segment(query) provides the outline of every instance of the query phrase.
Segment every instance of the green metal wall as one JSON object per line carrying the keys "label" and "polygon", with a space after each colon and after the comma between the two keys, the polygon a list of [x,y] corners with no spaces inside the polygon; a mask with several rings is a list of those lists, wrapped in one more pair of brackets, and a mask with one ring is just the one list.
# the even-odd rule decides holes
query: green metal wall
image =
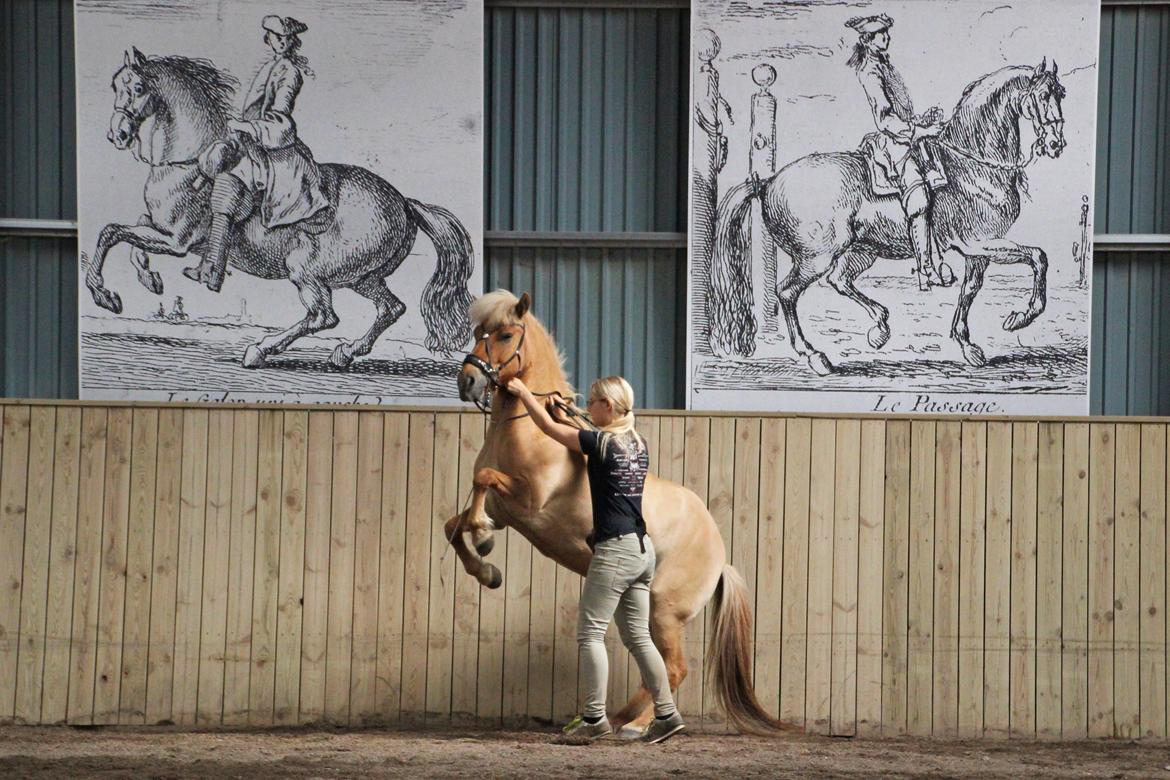
{"label": "green metal wall", "polygon": [[[688,13],[684,10],[573,9],[493,7],[486,12],[486,210],[488,231],[679,233],[685,231]],[[487,250],[487,285],[529,290],[564,347],[574,379],[579,385],[604,372],[629,375],[649,406],[678,407],[683,399],[685,252],[668,241],[625,247],[619,243],[514,241],[495,232]],[[1096,219],[1098,233],[1170,233],[1170,4],[1109,5],[1103,9]],[[6,162],[0,169],[0,217],[74,219],[72,11],[70,0],[5,0],[0,3],[0,146]],[[1098,253],[1095,259],[1091,375],[1094,413],[1170,414],[1170,314],[1161,316],[1162,301],[1170,301],[1170,252]],[[71,238],[0,238],[0,396],[76,397],[76,245]]]}

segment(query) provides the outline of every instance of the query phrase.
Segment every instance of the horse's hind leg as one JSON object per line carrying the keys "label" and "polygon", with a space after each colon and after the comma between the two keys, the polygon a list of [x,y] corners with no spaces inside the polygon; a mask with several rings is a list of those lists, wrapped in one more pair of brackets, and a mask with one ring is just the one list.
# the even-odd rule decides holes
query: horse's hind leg
{"label": "horse's hind leg", "polygon": [[[160,275],[149,268],[149,256],[141,247],[133,246],[131,254],[131,259],[137,271],[137,277],[140,283],[148,290],[157,295],[161,295],[164,291],[163,283]],[[150,226],[152,222],[150,215],[144,214],[139,219],[138,226]]]}
{"label": "horse's hind leg", "polygon": [[383,278],[376,275],[370,275],[359,281],[352,289],[375,304],[376,308],[376,317],[368,331],[357,341],[343,342],[336,347],[329,360],[334,367],[344,368],[350,365],[355,357],[369,354],[373,345],[380,336],[399,319],[406,309],[406,305],[388,289]]}
{"label": "horse's hind leg", "polygon": [[800,326],[797,314],[797,303],[799,298],[811,283],[823,273],[830,263],[825,261],[820,270],[815,270],[811,262],[794,257],[792,269],[778,287],[778,299],[787,325],[792,346],[797,353],[806,359],[813,371],[822,377],[832,372],[833,368],[824,354],[814,348],[805,338]]}
{"label": "horse's hind leg", "polygon": [[863,308],[874,322],[874,326],[867,332],[867,340],[873,349],[882,349],[891,337],[888,322],[889,312],[887,308],[864,294],[855,287],[855,279],[873,264],[875,256],[861,252],[850,252],[840,257],[828,276],[828,281],[837,292],[855,302]]}

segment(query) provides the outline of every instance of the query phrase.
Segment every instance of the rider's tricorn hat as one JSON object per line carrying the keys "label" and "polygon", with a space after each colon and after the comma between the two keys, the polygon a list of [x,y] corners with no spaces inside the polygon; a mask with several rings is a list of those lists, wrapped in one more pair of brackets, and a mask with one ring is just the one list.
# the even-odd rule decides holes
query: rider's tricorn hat
{"label": "rider's tricorn hat", "polygon": [[299,34],[307,31],[308,27],[303,23],[292,17],[282,17],[275,15],[264,16],[262,23],[262,28],[264,29],[286,37]]}
{"label": "rider's tricorn hat", "polygon": [[845,24],[859,33],[868,33],[873,34],[887,30],[894,25],[893,19],[884,13],[873,16],[865,17],[854,17],[848,20]]}

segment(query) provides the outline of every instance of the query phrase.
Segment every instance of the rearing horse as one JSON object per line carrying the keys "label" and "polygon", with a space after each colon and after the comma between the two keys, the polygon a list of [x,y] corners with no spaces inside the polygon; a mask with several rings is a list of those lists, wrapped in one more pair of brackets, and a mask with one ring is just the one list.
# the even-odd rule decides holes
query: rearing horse
{"label": "rearing horse", "polygon": [[[410,253],[420,228],[430,237],[437,251],[437,268],[423,291],[420,309],[427,327],[426,346],[433,351],[455,352],[465,347],[471,334],[466,314],[471,298],[467,285],[474,268],[474,252],[469,235],[456,217],[444,208],[406,198],[378,175],[358,166],[327,163],[320,165],[324,191],[337,210],[331,223],[306,229],[288,225],[266,230],[257,210],[237,227],[228,254],[230,266],[263,279],[289,279],[297,288],[307,314],[302,320],[247,347],[241,363],[255,369],[303,336],[335,327],[340,322],[332,303],[332,291],[347,287],[375,304],[377,316],[367,332],[358,340],[337,345],[329,363],[343,369],[357,356],[368,354],[377,338],[405,312],[406,307],[384,283]],[[112,78],[115,101],[108,138],[118,149],[130,149],[151,168],[144,189],[146,211],[135,225],[109,224],[102,229],[85,280],[97,305],[119,314],[123,305],[117,293],[105,287],[102,272],[108,250],[123,242],[131,244],[140,282],[155,294],[162,294],[162,278],[149,268],[146,252],[182,257],[191,252],[200,253],[210,225],[209,190],[197,159],[214,142],[225,138],[236,81],[206,60],[174,56],[145,56],[135,48]]]}
{"label": "rearing horse", "polygon": [[[793,348],[818,375],[834,371],[829,359],[806,340],[799,323],[796,303],[810,284],[825,276],[836,291],[860,305],[874,322],[867,339],[878,350],[889,340],[888,309],[856,289],[855,280],[879,258],[904,259],[915,256],[898,196],[873,196],[865,157],[860,152],[814,153],[790,163],[764,182],[755,178],[730,190],[719,205],[708,302],[712,349],[719,355],[753,355],[757,328],[752,311],[750,240],[744,224],[754,198],[762,202],[764,227],[792,261],[792,269],[776,289]],[[1015,331],[1032,323],[1046,307],[1047,256],[1040,247],[1020,245],[1004,237],[1019,216],[1025,168],[1037,155],[1058,158],[1065,147],[1061,101],[1065,95],[1054,61],[1050,70],[1043,60],[1039,66],[1006,67],[969,84],[934,148],[944,165],[949,183],[935,195],[932,220],[935,242],[964,256],[965,270],[950,334],[959,345],[966,361],[976,367],[987,363],[983,350],[970,340],[968,315],[989,263],[1030,265],[1033,275],[1033,290],[1026,311],[1010,313],[1003,323],[1004,330]],[[1029,161],[1021,160],[1020,118],[1029,119],[1037,137]]]}
{"label": "rearing horse", "polygon": [[[490,426],[475,465],[474,486],[470,508],[446,521],[445,532],[467,571],[486,587],[497,588],[503,583],[500,569],[484,560],[493,547],[492,531],[509,526],[527,538],[542,554],[584,577],[592,556],[585,539],[593,524],[584,457],[544,435],[508,392],[493,392],[518,375],[534,392],[571,398],[573,393],[562,368],[562,359],[551,336],[529,310],[528,293],[519,299],[504,290],[482,296],[470,308],[477,341],[457,380],[461,399],[490,407]],[[714,520],[701,499],[686,488],[648,474],[643,495],[643,514],[658,557],[651,589],[650,633],[666,664],[671,688],[676,690],[687,673],[683,644],[684,627],[713,599],[715,626],[708,652],[720,701],[732,722],[744,730],[792,728],[769,717],[756,699],[752,685],[752,612],[744,579],[727,563],[724,544]],[[648,690],[642,686],[613,720],[614,727],[646,725],[653,713]]]}

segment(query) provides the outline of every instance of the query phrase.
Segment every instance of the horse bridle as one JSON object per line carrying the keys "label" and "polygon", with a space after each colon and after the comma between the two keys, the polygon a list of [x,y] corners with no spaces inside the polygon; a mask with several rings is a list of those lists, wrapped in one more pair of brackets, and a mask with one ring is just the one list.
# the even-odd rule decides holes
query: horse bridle
{"label": "horse bridle", "polygon": [[517,323],[521,330],[521,335],[518,343],[512,355],[497,365],[493,367],[490,340],[491,336],[494,331],[485,333],[479,340],[484,342],[485,353],[487,357],[486,361],[478,357],[472,352],[467,353],[461,365],[465,366],[470,365],[484,374],[488,381],[488,386],[483,398],[473,401],[484,414],[490,413],[495,390],[504,388],[499,379],[501,371],[514,360],[522,365],[522,350],[527,332],[525,323]]}
{"label": "horse bridle", "polygon": [[[1001,170],[1021,173],[1036,160],[1037,150],[1043,148],[1049,131],[1049,125],[1041,117],[1039,102],[1033,90],[1029,90],[1025,99],[1026,101],[1020,113],[1031,121],[1037,138],[1030,148],[1026,159],[1009,162],[989,159],[963,148],[958,147],[939,136],[931,139],[952,152],[978,163]],[[1054,124],[1060,123],[1064,120],[1056,120]]]}
{"label": "horse bridle", "polygon": [[[488,385],[482,399],[476,399],[472,402],[485,414],[490,414],[495,391],[504,387],[499,378],[502,370],[514,360],[523,365],[522,349],[528,332],[524,323],[517,323],[521,330],[521,337],[512,355],[497,365],[493,367],[490,343],[491,332],[485,333],[479,340],[484,341],[486,361],[469,352],[462,361],[463,366],[470,365],[484,374],[488,381]],[[566,414],[580,420],[591,428],[595,428],[589,416],[564,398],[560,391],[532,392],[534,396],[547,398],[555,395],[555,405]],[[531,416],[528,412],[504,418],[504,422],[520,419]]]}

